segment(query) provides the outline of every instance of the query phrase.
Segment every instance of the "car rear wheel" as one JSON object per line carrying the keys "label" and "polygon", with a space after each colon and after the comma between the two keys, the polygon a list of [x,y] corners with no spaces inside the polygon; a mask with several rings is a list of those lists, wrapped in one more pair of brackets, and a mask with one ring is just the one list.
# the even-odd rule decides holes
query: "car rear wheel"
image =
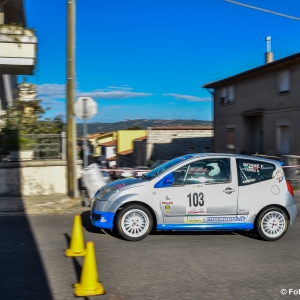
{"label": "car rear wheel", "polygon": [[283,237],[287,231],[288,227],[288,219],[286,214],[282,209],[275,207],[270,207],[261,212],[257,220],[257,224],[256,225],[258,234],[259,234],[261,238],[267,241],[274,241],[279,239]]}
{"label": "car rear wheel", "polygon": [[151,232],[153,225],[153,219],[151,214],[147,208],[141,205],[137,205],[133,204],[133,205],[126,206],[121,210],[117,216],[116,225],[117,230],[121,236],[125,239],[129,241],[138,241],[143,239]]}

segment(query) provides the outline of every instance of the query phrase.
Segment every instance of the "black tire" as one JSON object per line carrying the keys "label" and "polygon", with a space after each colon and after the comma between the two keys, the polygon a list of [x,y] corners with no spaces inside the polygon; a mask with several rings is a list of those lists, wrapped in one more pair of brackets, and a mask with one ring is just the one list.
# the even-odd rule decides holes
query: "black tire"
{"label": "black tire", "polygon": [[261,212],[257,218],[256,224],[256,228],[257,232],[262,239],[266,241],[274,241],[278,240],[284,236],[288,230],[289,222],[288,218],[285,212],[281,208],[275,207],[268,207]]}
{"label": "black tire", "polygon": [[[153,220],[152,216],[150,212],[147,208],[142,205],[136,204],[132,204],[127,206],[126,206],[120,210],[117,216],[116,221],[116,228],[118,232],[125,240],[132,241],[139,241],[147,237],[152,230],[153,226]],[[125,224],[125,220],[128,222],[126,227]],[[131,214],[129,213],[135,213],[135,215]]]}

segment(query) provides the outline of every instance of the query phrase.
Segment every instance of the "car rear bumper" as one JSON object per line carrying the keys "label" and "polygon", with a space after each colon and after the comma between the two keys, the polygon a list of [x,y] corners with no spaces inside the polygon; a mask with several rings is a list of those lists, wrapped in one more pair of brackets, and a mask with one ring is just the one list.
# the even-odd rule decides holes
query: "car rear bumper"
{"label": "car rear bumper", "polygon": [[297,206],[295,204],[286,206],[285,207],[289,214],[290,220],[290,225],[292,225],[295,221],[297,214]]}

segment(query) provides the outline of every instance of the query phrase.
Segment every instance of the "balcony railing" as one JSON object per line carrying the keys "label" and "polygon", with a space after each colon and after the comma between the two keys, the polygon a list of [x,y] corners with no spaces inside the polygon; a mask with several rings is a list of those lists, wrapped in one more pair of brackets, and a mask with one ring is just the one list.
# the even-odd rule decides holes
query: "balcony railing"
{"label": "balcony railing", "polygon": [[0,73],[4,74],[27,75],[32,75],[36,62],[36,55],[37,39],[33,31],[16,25],[2,25],[0,28]]}

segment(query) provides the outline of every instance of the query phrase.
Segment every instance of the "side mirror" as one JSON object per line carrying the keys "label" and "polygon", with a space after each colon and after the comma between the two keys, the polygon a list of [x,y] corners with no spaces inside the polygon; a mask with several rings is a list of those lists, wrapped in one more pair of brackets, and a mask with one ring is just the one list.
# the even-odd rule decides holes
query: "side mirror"
{"label": "side mirror", "polygon": [[155,184],[154,188],[169,187],[174,183],[174,179],[172,173],[169,173]]}

